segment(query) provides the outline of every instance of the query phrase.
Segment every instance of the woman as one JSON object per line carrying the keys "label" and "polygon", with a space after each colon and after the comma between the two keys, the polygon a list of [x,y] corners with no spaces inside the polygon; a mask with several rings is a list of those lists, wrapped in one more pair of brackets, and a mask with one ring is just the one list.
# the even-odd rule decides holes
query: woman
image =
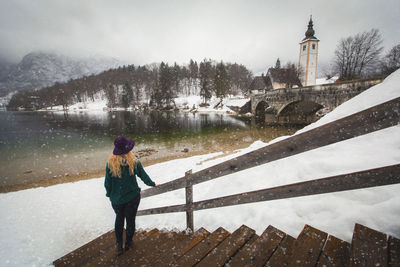
{"label": "woman", "polygon": [[122,136],[115,138],[113,154],[109,157],[106,168],[105,180],[106,196],[109,197],[113,208],[116,214],[115,225],[116,245],[117,255],[121,255],[123,252],[123,233],[124,221],[126,218],[126,230],[125,251],[129,250],[132,245],[132,239],[135,232],[135,220],[138,207],[140,200],[140,189],[138,186],[136,179],[137,174],[145,184],[149,186],[156,186],[144,170],[142,165],[140,162],[131,151],[133,149],[135,142]]}

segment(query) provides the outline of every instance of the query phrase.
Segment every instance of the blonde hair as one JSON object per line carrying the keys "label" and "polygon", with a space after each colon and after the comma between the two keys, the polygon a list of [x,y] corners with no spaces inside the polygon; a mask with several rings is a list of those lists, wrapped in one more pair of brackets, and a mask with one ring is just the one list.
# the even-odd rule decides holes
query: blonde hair
{"label": "blonde hair", "polygon": [[122,155],[115,155],[113,154],[109,157],[108,162],[108,166],[113,177],[121,178],[121,166],[126,165],[126,163],[129,167],[129,172],[132,176],[134,173],[134,167],[136,166],[137,160],[136,156],[135,156],[131,151],[127,153]]}

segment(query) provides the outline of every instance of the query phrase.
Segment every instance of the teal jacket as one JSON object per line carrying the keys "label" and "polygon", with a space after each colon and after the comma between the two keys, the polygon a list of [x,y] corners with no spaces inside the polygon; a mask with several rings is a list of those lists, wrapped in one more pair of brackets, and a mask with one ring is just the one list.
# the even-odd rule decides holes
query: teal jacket
{"label": "teal jacket", "polygon": [[139,160],[137,163],[134,169],[134,175],[129,174],[129,165],[121,166],[121,178],[116,177],[112,177],[110,170],[107,163],[106,169],[105,180],[104,185],[106,189],[106,196],[110,198],[111,202],[114,204],[123,204],[128,202],[138,195],[141,190],[137,184],[136,173],[146,185],[151,186],[155,186],[155,184],[150,178],[145,171]]}

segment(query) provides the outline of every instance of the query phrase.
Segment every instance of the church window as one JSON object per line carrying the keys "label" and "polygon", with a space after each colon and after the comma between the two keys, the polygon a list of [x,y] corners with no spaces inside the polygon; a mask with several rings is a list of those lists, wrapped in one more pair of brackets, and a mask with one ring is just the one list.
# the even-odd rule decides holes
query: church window
{"label": "church window", "polygon": [[314,44],[312,44],[312,49],[315,49],[316,45]]}
{"label": "church window", "polygon": [[306,45],[303,45],[303,51],[307,50],[306,49]]}

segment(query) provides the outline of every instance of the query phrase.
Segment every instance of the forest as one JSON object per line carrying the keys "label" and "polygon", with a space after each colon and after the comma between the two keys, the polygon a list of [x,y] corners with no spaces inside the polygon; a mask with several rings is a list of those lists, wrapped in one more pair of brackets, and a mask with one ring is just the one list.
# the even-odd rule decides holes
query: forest
{"label": "forest", "polygon": [[243,64],[218,62],[209,59],[205,59],[199,63],[193,59],[186,65],[168,65],[168,63],[153,64],[141,66],[129,65],[107,70],[97,75],[86,76],[79,79],[71,80],[65,83],[57,83],[52,86],[33,91],[18,92],[12,98],[7,106],[9,110],[25,109],[34,110],[61,105],[65,108],[69,105],[89,99],[94,100],[94,96],[100,92],[106,97],[109,108],[121,107],[126,108],[145,108],[150,107],[156,109],[172,109],[174,105],[173,99],[179,96],[200,95],[205,105],[212,96],[222,98],[228,95],[236,95],[246,92],[253,78],[252,73]]}

